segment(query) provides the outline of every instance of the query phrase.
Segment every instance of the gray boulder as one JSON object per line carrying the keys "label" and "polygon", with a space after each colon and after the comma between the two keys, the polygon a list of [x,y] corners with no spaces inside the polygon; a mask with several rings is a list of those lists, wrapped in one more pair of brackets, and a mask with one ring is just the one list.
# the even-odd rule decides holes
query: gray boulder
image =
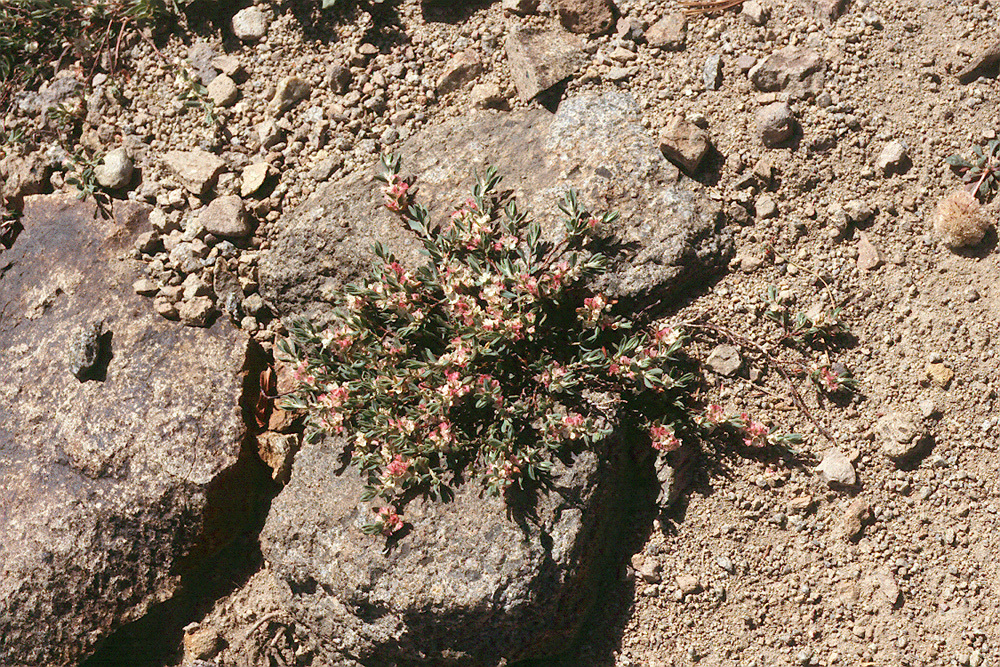
{"label": "gray boulder", "polygon": [[[719,206],[700,194],[700,186],[677,183],[675,168],[665,159],[653,137],[639,123],[638,107],[627,93],[587,94],[563,102],[555,116],[539,109],[506,114],[488,113],[439,126],[409,139],[400,149],[406,172],[415,174],[420,199],[439,220],[469,192],[473,170],[492,164],[504,177],[501,186],[512,189],[521,209],[540,222],[550,239],[559,234],[561,226],[557,204],[565,190],[573,187],[593,210],[618,210],[622,216],[613,232],[625,245],[602,286],[613,297],[634,300],[637,304],[668,303],[686,286],[724,266],[731,252],[731,240],[719,231]],[[366,274],[374,255],[371,248],[377,240],[410,267],[424,263],[419,240],[383,206],[378,183],[368,176],[353,175],[322,188],[286,219],[274,238],[271,250],[262,254],[259,270],[262,294],[280,315],[321,313],[344,285]]]}
{"label": "gray boulder", "polygon": [[0,476],[4,486],[0,518],[0,665],[76,665],[118,628],[136,620],[180,590],[182,573],[205,563],[245,526],[267,474],[243,449],[250,446],[241,408],[247,372],[260,365],[246,335],[225,325],[198,331],[160,319],[131,287],[140,275],[137,262],[125,259],[141,227],[148,225],[148,206],[116,201],[112,220],[97,217],[94,204],[63,195],[27,196],[21,236],[5,254],[0,275]]}

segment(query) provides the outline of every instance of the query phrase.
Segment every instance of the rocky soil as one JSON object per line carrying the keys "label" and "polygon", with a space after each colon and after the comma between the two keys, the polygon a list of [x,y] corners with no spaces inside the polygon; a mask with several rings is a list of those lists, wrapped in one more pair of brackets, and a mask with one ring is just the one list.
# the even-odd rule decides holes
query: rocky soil
{"label": "rocky soil", "polygon": [[[660,304],[671,321],[692,323],[692,353],[706,362],[706,399],[806,438],[792,456],[729,456],[705,451],[686,478],[687,489],[665,514],[645,510],[630,526],[629,559],[600,598],[567,657],[543,664],[628,666],[705,665],[987,665],[1000,658],[1000,569],[996,564],[1000,518],[997,323],[1000,317],[995,206],[987,208],[990,228],[981,242],[949,249],[933,231],[938,201],[963,183],[943,161],[998,137],[996,65],[958,76],[998,39],[1000,6],[992,0],[746,0],[741,8],[687,18],[668,0],[515,0],[457,4],[389,0],[369,4],[260,3],[237,11],[190,8],[188,24],[122,44],[123,66],[92,75],[69,66],[39,91],[21,92],[3,122],[7,135],[20,128],[25,139],[0,146],[4,199],[14,209],[33,193],[72,189],[72,156],[106,156],[93,173],[99,192],[148,204],[150,226],[130,252],[145,274],[133,285],[150,309],[182,326],[215,326],[229,318],[267,350],[282,330],[281,307],[262,296],[258,265],[298,206],[330,182],[368,177],[380,152],[397,150],[417,134],[452,120],[544,108],[585,93],[621,91],[633,97],[647,132],[674,166],[669,178],[690,183],[722,212],[737,253],[716,279],[702,282],[683,302]],[[314,657],[281,609],[283,595],[266,568],[218,601],[203,606],[169,664],[309,664]],[[779,345],[780,328],[765,316],[768,288],[791,313],[837,308],[852,336],[827,350]],[[817,390],[808,372],[828,366],[858,379],[857,393],[830,397]],[[89,664],[117,664],[109,652]]]}

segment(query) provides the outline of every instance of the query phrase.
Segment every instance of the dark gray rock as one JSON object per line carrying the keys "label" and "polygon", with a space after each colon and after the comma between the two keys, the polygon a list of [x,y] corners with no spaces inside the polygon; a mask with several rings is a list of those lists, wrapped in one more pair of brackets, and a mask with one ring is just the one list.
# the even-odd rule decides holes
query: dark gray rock
{"label": "dark gray rock", "polygon": [[[174,325],[158,317],[131,287],[141,275],[139,263],[125,259],[144,218],[129,214],[130,203],[115,202],[114,219],[97,217],[95,204],[64,195],[28,196],[23,214],[24,231],[3,259],[10,266],[0,274],[0,477],[3,481],[0,527],[0,665],[76,665],[117,628],[137,619],[178,590],[181,572],[205,562],[244,527],[259,478],[267,479],[263,466],[242,455],[247,433],[241,411],[245,372],[255,367],[248,337],[225,325],[202,331]],[[83,324],[105,322],[95,366],[91,331],[80,348],[79,363],[89,365],[91,381],[81,382],[68,372],[73,345]]]}
{"label": "dark gray rock", "polygon": [[[590,208],[618,210],[622,217],[613,232],[626,245],[603,284],[611,296],[647,303],[669,303],[689,282],[724,266],[732,248],[727,236],[718,234],[719,205],[700,195],[700,186],[676,183],[676,172],[639,122],[638,109],[629,94],[613,93],[583,96],[562,102],[555,116],[539,109],[506,114],[484,113],[473,121],[463,119],[434,128],[409,139],[400,149],[406,171],[416,175],[421,200],[439,220],[467,193],[472,181],[471,172],[492,163],[504,177],[503,186],[512,189],[520,207],[538,220],[551,238],[561,230],[556,204],[565,191],[573,187]],[[374,241],[379,241],[405,263],[415,267],[424,262],[417,238],[383,207],[378,183],[367,177],[354,175],[327,185],[284,220],[260,262],[261,293],[280,315],[320,313],[346,283],[368,273]]]}
{"label": "dark gray rock", "polygon": [[484,498],[477,483],[460,486],[447,506],[420,498],[407,505],[405,515],[414,528],[389,550],[384,537],[362,536],[359,524],[372,520],[372,510],[358,501],[364,485],[354,469],[342,470],[342,441],[305,445],[296,457],[289,482],[273,504],[261,537],[261,548],[270,570],[292,590],[292,615],[306,628],[322,664],[342,664],[346,655],[363,664],[413,664],[496,665],[562,651],[595,599],[596,572],[602,565],[614,502],[608,496],[614,489],[609,465],[601,464],[598,451],[581,452],[570,466],[559,464],[554,471],[553,491],[532,497]]}

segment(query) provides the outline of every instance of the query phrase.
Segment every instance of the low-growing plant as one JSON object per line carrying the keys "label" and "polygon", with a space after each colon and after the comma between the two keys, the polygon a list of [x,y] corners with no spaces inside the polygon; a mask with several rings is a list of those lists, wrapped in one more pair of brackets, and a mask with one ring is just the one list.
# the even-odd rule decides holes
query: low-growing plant
{"label": "low-growing plant", "polygon": [[96,169],[101,163],[101,156],[89,154],[81,150],[69,155],[69,160],[73,166],[65,180],[66,183],[75,186],[78,190],[77,197],[82,200],[88,197],[95,197],[99,190],[96,174]]}
{"label": "low-growing plant", "polygon": [[984,144],[973,146],[973,156],[971,160],[966,159],[963,155],[957,153],[946,158],[945,162],[955,170],[963,179],[966,184],[966,189],[984,203],[988,202],[993,196],[1000,184],[1000,139],[993,139]]}
{"label": "low-growing plant", "polygon": [[186,107],[200,109],[203,113],[206,124],[215,128],[222,126],[216,110],[215,104],[208,94],[207,87],[186,69],[182,67],[178,70],[177,81],[180,91],[177,97]]}
{"label": "low-growing plant", "polygon": [[608,259],[600,250],[605,231],[618,214],[589,212],[571,190],[559,204],[564,226],[554,240],[543,240],[542,228],[497,189],[500,179],[493,167],[477,178],[471,197],[441,224],[433,224],[425,207],[413,204],[414,184],[400,176],[398,158],[383,157],[384,203],[421,238],[429,263],[413,271],[378,244],[374,249],[379,260],[368,280],[347,286],[330,324],[321,328],[303,320],[288,322],[288,336],[278,343],[279,357],[294,366],[299,388],[284,398],[283,407],[307,413],[310,439],[327,434],[347,434],[351,460],[366,481],[365,501],[379,497],[386,504],[379,508],[365,532],[392,534],[402,528],[403,497],[415,490],[441,498],[460,479],[480,479],[486,492],[497,496],[513,486],[544,482],[558,453],[593,444],[620,428],[643,434],[653,449],[669,453],[694,433],[721,428],[739,431],[748,446],[763,446],[778,441],[766,426],[746,416],[730,417],[715,405],[699,418],[688,388],[694,377],[679,365],[685,338],[680,330],[669,326],[645,327],[592,285],[608,268]]}
{"label": "low-growing plant", "polygon": [[822,311],[812,316],[800,311],[794,313],[780,298],[776,287],[772,285],[767,290],[764,316],[780,325],[784,331],[780,342],[788,342],[801,347],[819,344],[829,345],[848,332],[840,320],[841,308],[837,307]]}
{"label": "low-growing plant", "polygon": [[0,101],[4,101],[16,86],[33,86],[50,73],[51,64],[70,53],[80,60],[82,70],[89,74],[104,53],[110,51],[114,62],[125,34],[171,14],[163,0],[107,0],[100,2],[77,0],[0,0],[0,81],[2,85]]}

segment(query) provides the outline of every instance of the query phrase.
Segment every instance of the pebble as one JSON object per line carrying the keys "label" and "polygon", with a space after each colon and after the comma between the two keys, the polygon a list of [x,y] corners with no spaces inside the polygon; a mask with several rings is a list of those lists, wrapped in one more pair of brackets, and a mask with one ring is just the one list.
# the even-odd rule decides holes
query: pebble
{"label": "pebble", "polygon": [[198,221],[207,232],[219,237],[234,238],[245,238],[253,231],[247,217],[243,200],[237,195],[225,195],[212,200],[201,212],[198,217]]}
{"label": "pebble", "polygon": [[876,161],[876,168],[885,175],[889,175],[893,173],[900,173],[906,170],[909,162],[907,146],[900,141],[894,140],[885,145],[879,155]]}
{"label": "pebble", "polygon": [[713,349],[706,360],[705,365],[714,372],[727,377],[730,377],[736,374],[742,366],[742,360],[740,356],[739,351],[735,346],[722,344]]}
{"label": "pebble", "polygon": [[119,147],[108,152],[104,157],[101,164],[95,168],[94,173],[99,184],[103,187],[113,190],[124,188],[132,180],[133,172],[133,162],[124,147]]}
{"label": "pebble", "polygon": [[871,242],[867,233],[861,232],[859,235],[859,241],[857,247],[858,256],[856,262],[859,269],[865,271],[872,271],[882,265],[883,261],[881,253]]}
{"label": "pebble", "polygon": [[925,365],[925,374],[935,385],[943,389],[947,389],[954,377],[954,371],[941,362],[932,362]]}
{"label": "pebble", "polygon": [[707,57],[703,70],[703,81],[706,88],[710,90],[717,90],[721,87],[722,79],[722,57],[718,54],[714,54]]}
{"label": "pebble", "polygon": [[216,106],[223,107],[227,107],[231,106],[237,101],[239,94],[239,90],[234,80],[229,76],[225,74],[219,74],[207,87],[207,91],[208,95]]}
{"label": "pebble", "polygon": [[306,81],[296,76],[290,76],[281,80],[276,87],[274,96],[270,102],[269,106],[274,117],[277,117],[293,107],[301,101],[309,97],[311,93],[311,85]]}
{"label": "pebble", "polygon": [[680,12],[670,12],[650,26],[643,35],[650,47],[671,51],[679,51],[684,49],[686,45],[687,27],[687,18]]}
{"label": "pebble", "polygon": [[708,151],[711,145],[708,133],[680,116],[673,116],[662,129],[659,136],[660,149],[667,158],[677,164],[687,173],[695,173]]}
{"label": "pebble", "polygon": [[233,31],[237,38],[245,42],[255,42],[261,40],[266,34],[268,25],[267,18],[263,11],[258,6],[250,6],[239,11],[234,14],[231,23]]}
{"label": "pebble", "polygon": [[473,107],[480,109],[498,109],[502,110],[510,108],[506,98],[498,85],[493,83],[481,83],[473,86],[470,93],[470,101]]}
{"label": "pebble", "polygon": [[553,3],[557,9],[561,24],[564,28],[572,33],[595,36],[605,34],[614,26],[616,10],[611,0],[554,0]]}
{"label": "pebble", "polygon": [[765,194],[760,196],[755,203],[755,209],[757,218],[762,219],[769,219],[777,216],[779,211],[776,203],[770,195]]}
{"label": "pebble", "polygon": [[794,131],[795,119],[790,106],[787,102],[775,102],[758,110],[756,117],[756,127],[758,136],[765,147],[774,147],[780,145],[791,137]]}
{"label": "pebble", "polygon": [[176,310],[181,320],[184,325],[202,327],[207,326],[214,311],[214,305],[211,298],[207,296],[198,296],[189,300],[185,300],[180,303]]}
{"label": "pebble", "polygon": [[446,94],[459,89],[479,76],[483,70],[483,62],[478,52],[471,48],[454,55],[446,64],[444,70],[436,84],[436,89],[439,94]]}
{"label": "pebble", "polygon": [[263,185],[268,177],[272,174],[273,170],[271,166],[266,162],[259,162],[248,166],[243,170],[241,176],[240,193],[243,198],[248,197],[257,192]]}
{"label": "pebble", "polygon": [[856,472],[849,458],[838,450],[832,449],[827,451],[819,465],[814,469],[823,481],[832,486],[854,486],[857,481]]}
{"label": "pebble", "polygon": [[882,451],[888,457],[898,462],[906,461],[922,453],[927,448],[929,436],[914,420],[910,415],[897,411],[893,411],[879,419],[875,429],[882,441]]}
{"label": "pebble", "polygon": [[189,151],[171,151],[165,154],[163,160],[165,165],[176,177],[183,187],[193,194],[200,197],[205,195],[226,167],[226,163],[219,157],[200,149]]}
{"label": "pebble", "polygon": [[743,18],[753,25],[762,26],[767,22],[768,16],[768,11],[756,0],[747,0],[742,4],[741,15]]}
{"label": "pebble", "polygon": [[149,297],[154,296],[158,293],[159,289],[158,285],[154,282],[146,278],[142,278],[135,281],[132,286],[135,292],[140,295]]}
{"label": "pebble", "polygon": [[680,574],[675,577],[675,582],[681,595],[684,596],[695,594],[702,590],[702,585],[697,577],[689,574]]}
{"label": "pebble", "polygon": [[864,525],[871,517],[871,511],[867,500],[861,497],[856,497],[848,506],[841,518],[836,531],[839,536],[843,539],[854,541],[859,538],[863,529]]}

